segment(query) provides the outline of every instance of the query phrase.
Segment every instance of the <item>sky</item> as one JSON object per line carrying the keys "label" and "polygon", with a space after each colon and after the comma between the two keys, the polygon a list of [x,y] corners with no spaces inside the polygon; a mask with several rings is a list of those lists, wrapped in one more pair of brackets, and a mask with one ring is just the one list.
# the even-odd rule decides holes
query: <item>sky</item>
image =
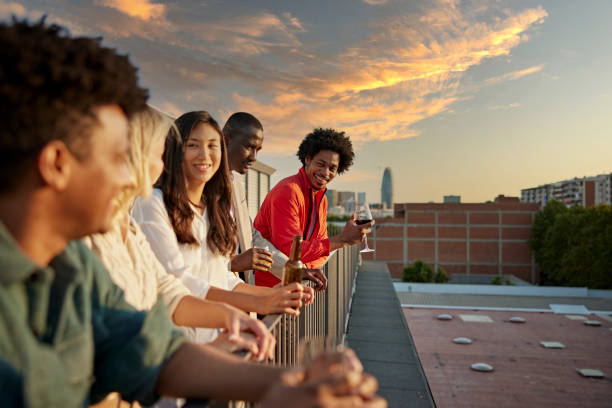
{"label": "sky", "polygon": [[612,23],[612,1],[547,0],[543,1],[462,0],[207,1],[199,0],[94,0],[14,1],[0,0],[0,17],[4,22],[13,14],[34,19],[46,14],[47,21],[66,26],[73,35],[102,36],[105,44],[126,53],[139,68],[141,83],[150,89],[152,104],[176,116],[191,110],[208,110],[222,125],[232,112],[247,111],[259,118],[266,134],[259,160],[277,169],[272,182],[296,173],[300,165],[295,153],[302,138],[316,127],[333,128],[349,134],[356,151],[355,165],[328,185],[331,189],[366,192],[368,202],[379,202],[383,168],[392,168],[395,202],[441,202],[444,195],[460,195],[463,202],[483,202],[501,194],[518,197],[521,189],[571,178],[612,172]]}

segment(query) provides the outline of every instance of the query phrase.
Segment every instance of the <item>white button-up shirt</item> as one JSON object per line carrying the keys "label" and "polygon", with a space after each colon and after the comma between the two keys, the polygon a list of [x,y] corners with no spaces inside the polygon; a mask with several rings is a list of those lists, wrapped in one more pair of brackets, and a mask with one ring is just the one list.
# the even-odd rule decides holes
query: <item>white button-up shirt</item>
{"label": "white button-up shirt", "polygon": [[[168,272],[178,277],[194,296],[204,299],[211,286],[230,291],[243,281],[229,270],[229,258],[211,251],[207,245],[206,238],[209,225],[206,209],[202,215],[193,206],[194,216],[192,223],[192,232],[201,245],[179,244],[165,207],[161,190],[155,188],[149,198],[138,197],[132,210],[132,215],[146,236],[157,257]],[[218,331],[211,329],[189,329],[188,334],[191,339],[200,343],[214,340]]]}

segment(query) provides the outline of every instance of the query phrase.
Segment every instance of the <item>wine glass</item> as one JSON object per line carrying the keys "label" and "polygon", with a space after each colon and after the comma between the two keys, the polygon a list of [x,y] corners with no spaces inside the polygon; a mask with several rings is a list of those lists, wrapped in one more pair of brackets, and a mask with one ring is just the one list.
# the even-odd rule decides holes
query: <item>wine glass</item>
{"label": "wine glass", "polygon": [[[363,203],[365,204],[358,205],[356,211],[355,224],[360,225],[365,224],[372,221],[372,215],[369,207],[367,203]],[[368,248],[367,235],[365,235],[365,248],[359,251],[363,253],[375,252],[375,250]]]}

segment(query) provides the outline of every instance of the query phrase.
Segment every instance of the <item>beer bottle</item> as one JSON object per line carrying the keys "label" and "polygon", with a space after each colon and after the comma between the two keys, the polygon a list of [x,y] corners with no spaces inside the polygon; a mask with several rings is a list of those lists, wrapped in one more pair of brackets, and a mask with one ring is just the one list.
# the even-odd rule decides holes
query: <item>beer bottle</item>
{"label": "beer bottle", "polygon": [[282,284],[286,285],[290,284],[294,282],[301,282],[302,278],[302,270],[304,266],[301,260],[301,254],[302,236],[294,236],[291,249],[290,256],[288,260],[284,266]]}

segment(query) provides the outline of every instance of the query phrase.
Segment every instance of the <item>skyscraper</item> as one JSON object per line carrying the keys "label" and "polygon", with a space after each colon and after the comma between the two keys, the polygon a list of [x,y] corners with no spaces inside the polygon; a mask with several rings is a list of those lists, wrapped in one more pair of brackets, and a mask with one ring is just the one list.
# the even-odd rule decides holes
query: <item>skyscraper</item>
{"label": "skyscraper", "polygon": [[393,190],[391,168],[387,167],[384,171],[382,180],[381,195],[381,204],[387,208],[392,208],[393,202]]}

